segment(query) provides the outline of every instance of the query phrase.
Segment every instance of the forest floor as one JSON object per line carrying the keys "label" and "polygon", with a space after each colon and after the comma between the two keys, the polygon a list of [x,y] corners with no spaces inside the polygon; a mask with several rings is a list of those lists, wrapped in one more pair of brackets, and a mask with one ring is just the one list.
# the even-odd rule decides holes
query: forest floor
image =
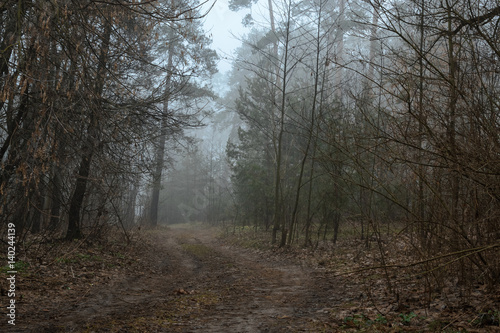
{"label": "forest floor", "polygon": [[[258,245],[263,244],[247,235],[224,236],[218,228],[195,228],[184,225],[136,232],[128,245],[117,237],[105,242],[97,240],[56,245],[59,250],[50,255],[45,252],[56,244],[46,244],[31,251],[39,254],[39,261],[25,259],[25,267],[19,267],[16,288],[16,326],[7,325],[6,308],[7,300],[6,291],[2,286],[0,332],[9,332],[302,332],[407,332],[445,331],[450,332],[500,332],[498,317],[500,296],[477,287],[465,306],[452,291],[425,303],[410,284],[407,291],[388,293],[388,288],[400,288],[393,285],[389,286],[380,272],[364,271],[347,273],[355,268],[349,264],[359,259],[360,253],[355,246],[334,252],[330,250],[277,249]],[[370,258],[371,253],[362,253],[363,258]]]}

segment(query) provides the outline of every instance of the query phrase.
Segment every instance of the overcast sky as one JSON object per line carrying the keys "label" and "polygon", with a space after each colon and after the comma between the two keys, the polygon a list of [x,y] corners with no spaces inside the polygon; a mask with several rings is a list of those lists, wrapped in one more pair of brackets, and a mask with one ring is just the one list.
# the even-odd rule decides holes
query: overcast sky
{"label": "overcast sky", "polygon": [[[205,32],[212,37],[213,41],[212,48],[216,50],[221,59],[218,67],[220,72],[228,72],[231,68],[231,59],[225,60],[224,58],[231,57],[233,55],[233,51],[240,45],[240,41],[236,38],[245,34],[248,30],[243,27],[241,23],[242,20],[245,15],[251,11],[247,10],[242,10],[238,12],[232,12],[228,7],[228,0],[217,0],[213,8],[207,16],[205,20]],[[212,4],[214,0],[212,0],[204,6],[207,8]]]}

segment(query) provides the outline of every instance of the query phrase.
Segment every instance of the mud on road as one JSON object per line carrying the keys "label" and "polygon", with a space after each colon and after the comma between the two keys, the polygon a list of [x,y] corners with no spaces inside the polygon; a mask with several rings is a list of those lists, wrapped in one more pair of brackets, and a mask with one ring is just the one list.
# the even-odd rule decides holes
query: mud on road
{"label": "mud on road", "polygon": [[308,332],[337,331],[330,323],[330,307],[336,303],[332,290],[341,288],[333,288],[334,280],[325,281],[323,275],[312,272],[310,268],[300,264],[269,257],[265,253],[229,245],[217,238],[217,232],[212,229],[169,228],[156,230],[148,234],[149,246],[128,270],[119,270],[108,276],[105,283],[90,286],[73,296],[51,301],[47,299],[37,304],[26,302],[24,311],[18,316],[18,324],[12,332]]}

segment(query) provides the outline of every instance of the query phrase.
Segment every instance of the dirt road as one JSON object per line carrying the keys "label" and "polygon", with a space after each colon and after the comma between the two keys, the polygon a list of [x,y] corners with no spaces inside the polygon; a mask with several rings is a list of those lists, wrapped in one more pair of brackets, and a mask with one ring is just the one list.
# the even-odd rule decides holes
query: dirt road
{"label": "dirt road", "polygon": [[309,332],[336,331],[329,324],[330,308],[335,302],[335,297],[332,293],[332,281],[326,282],[322,276],[299,264],[271,258],[261,252],[230,246],[217,239],[215,230],[177,229],[155,231],[148,237],[152,244],[142,257],[137,259],[137,268],[126,273],[119,271],[108,277],[108,282],[92,287],[70,299],[54,300],[60,303],[43,307],[19,317],[15,332],[238,332]]}
{"label": "dirt road", "polygon": [[[428,304],[416,284],[408,282],[403,272],[392,270],[391,281],[397,282],[397,276],[401,277],[401,283],[393,286],[399,292],[395,295],[388,292],[386,276],[382,270],[354,270],[376,264],[376,248],[370,251],[354,242],[315,251],[300,248],[256,250],[232,245],[229,238],[220,239],[217,229],[178,226],[135,232],[131,243],[124,242],[122,232],[107,232],[108,238],[86,239],[77,242],[45,243],[24,257],[30,262],[28,268],[18,273],[16,281],[16,326],[7,325],[6,305],[9,299],[2,284],[0,296],[0,332],[56,333],[61,332],[230,332],[405,332],[409,331],[428,332],[499,332],[498,319],[498,296],[482,292],[481,288],[476,289],[469,305],[458,304],[456,293],[437,295]],[[250,233],[239,241],[255,244]],[[259,246],[267,246],[261,240]]]}

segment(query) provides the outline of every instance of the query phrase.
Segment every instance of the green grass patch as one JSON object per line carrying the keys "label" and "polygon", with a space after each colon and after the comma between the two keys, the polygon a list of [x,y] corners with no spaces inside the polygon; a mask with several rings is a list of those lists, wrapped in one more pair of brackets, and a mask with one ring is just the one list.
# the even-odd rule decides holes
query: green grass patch
{"label": "green grass patch", "polygon": [[1,268],[1,272],[5,274],[9,271],[15,271],[19,273],[25,271],[30,266],[29,263],[19,260],[13,264],[13,267],[10,267],[10,265],[6,265],[2,267]]}
{"label": "green grass patch", "polygon": [[119,252],[115,252],[114,254],[113,252],[113,256],[120,259],[126,259],[126,256],[123,254]]}
{"label": "green grass patch", "polygon": [[411,323],[412,319],[417,317],[417,315],[413,312],[409,312],[411,313],[400,313],[399,316],[403,325],[408,325]]}
{"label": "green grass patch", "polygon": [[358,332],[382,332],[387,331],[387,329],[390,325],[389,319],[379,313],[375,318],[371,318],[362,313],[360,314],[354,314],[343,318],[343,323],[341,326],[342,329],[347,331],[354,330]]}

